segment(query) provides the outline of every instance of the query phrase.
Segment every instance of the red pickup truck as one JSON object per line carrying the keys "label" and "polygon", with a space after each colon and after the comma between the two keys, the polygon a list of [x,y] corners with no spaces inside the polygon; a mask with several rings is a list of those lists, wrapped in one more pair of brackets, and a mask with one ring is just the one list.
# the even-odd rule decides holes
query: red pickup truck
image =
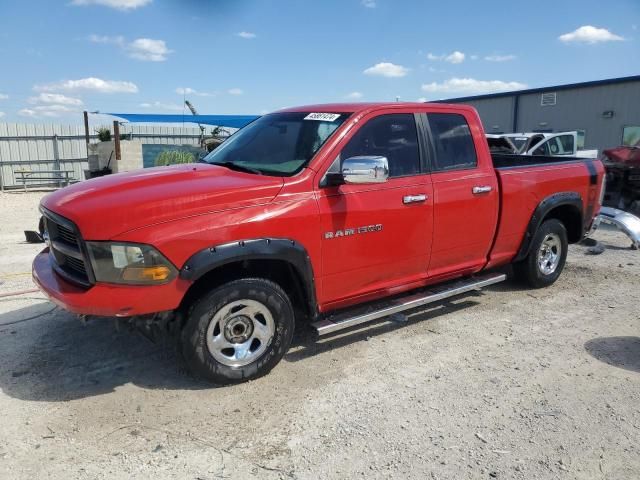
{"label": "red pickup truck", "polygon": [[199,163],[149,169],[88,180],[47,195],[41,203],[47,248],[33,260],[33,277],[43,292],[61,307],[81,315],[121,317],[178,331],[182,353],[193,372],[224,385],[262,376],[275,366],[289,349],[295,323],[310,322],[320,335],[388,316],[403,319],[403,311],[506,279],[497,269],[511,263],[517,276],[533,287],[551,286],[563,270],[569,244],[583,239],[600,208],[604,168],[597,159],[491,155],[476,110],[465,105],[384,103],[315,105],[282,110],[260,118],[241,129]]}

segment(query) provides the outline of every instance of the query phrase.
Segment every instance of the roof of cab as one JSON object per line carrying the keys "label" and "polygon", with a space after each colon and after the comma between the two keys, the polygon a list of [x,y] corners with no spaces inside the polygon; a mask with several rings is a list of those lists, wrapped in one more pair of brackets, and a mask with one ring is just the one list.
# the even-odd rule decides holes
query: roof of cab
{"label": "roof of cab", "polygon": [[321,104],[290,107],[279,110],[277,112],[307,112],[330,113],[358,113],[385,108],[423,108],[429,106],[433,106],[438,108],[449,107],[456,110],[468,108],[473,108],[465,105],[455,104],[450,105],[438,103],[439,104],[433,104],[418,102],[372,102],[370,103],[343,103]]}

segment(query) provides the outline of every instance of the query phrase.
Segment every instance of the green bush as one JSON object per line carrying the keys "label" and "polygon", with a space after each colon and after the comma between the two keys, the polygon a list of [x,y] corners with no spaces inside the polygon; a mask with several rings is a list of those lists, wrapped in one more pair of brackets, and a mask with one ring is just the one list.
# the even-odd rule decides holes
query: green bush
{"label": "green bush", "polygon": [[155,162],[155,166],[164,166],[178,164],[192,163],[196,161],[196,156],[192,153],[187,151],[173,150],[169,150],[160,153],[156,158]]}
{"label": "green bush", "polygon": [[103,127],[98,129],[96,132],[98,134],[98,138],[100,142],[106,142],[111,140],[111,133],[109,128]]}

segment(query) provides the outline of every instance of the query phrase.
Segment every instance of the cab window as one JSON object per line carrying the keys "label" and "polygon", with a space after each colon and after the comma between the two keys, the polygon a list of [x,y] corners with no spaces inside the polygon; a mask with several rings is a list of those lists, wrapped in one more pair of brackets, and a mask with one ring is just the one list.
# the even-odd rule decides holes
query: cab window
{"label": "cab window", "polygon": [[390,177],[397,177],[420,174],[420,157],[417,132],[415,121],[413,114],[389,114],[376,117],[368,121],[360,128],[343,149],[340,156],[341,161],[354,156],[382,156],[388,159]]}
{"label": "cab window", "polygon": [[431,133],[431,137],[435,154],[432,166],[432,171],[445,171],[459,169],[467,169],[476,167],[477,163],[477,157],[472,135],[467,122],[464,116],[459,114],[431,113],[427,115]]}

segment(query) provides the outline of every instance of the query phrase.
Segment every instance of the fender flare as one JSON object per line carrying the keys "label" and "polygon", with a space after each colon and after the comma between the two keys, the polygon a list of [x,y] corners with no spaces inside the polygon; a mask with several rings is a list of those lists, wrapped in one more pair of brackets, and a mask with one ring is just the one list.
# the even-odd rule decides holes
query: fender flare
{"label": "fender flare", "polygon": [[184,264],[179,273],[180,278],[194,282],[210,271],[228,264],[248,260],[280,260],[289,264],[301,278],[303,283],[301,287],[306,298],[308,310],[312,317],[318,315],[314,274],[310,258],[305,248],[299,243],[291,239],[277,238],[260,238],[232,242],[201,250],[192,255]]}
{"label": "fender flare", "polygon": [[524,260],[529,253],[533,238],[545,217],[552,210],[557,207],[567,205],[575,207],[580,214],[581,218],[580,224],[584,231],[584,220],[583,203],[581,195],[576,192],[568,191],[570,192],[559,192],[551,195],[545,198],[541,201],[533,212],[519,250],[513,261],[516,262]]}

